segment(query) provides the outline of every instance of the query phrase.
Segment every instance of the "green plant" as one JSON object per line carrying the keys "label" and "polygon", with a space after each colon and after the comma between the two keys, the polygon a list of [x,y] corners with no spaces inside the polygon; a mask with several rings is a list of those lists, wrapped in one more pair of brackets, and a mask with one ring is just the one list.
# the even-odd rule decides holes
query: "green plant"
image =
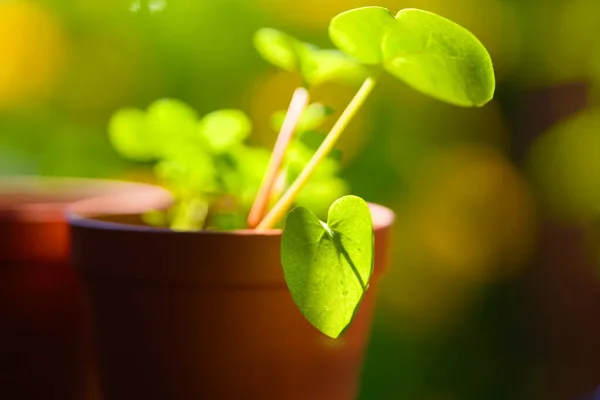
{"label": "green plant", "polygon": [[172,191],[176,200],[175,205],[165,213],[157,211],[147,216],[154,224],[167,225],[176,230],[215,229],[235,229],[244,227],[246,215],[256,193],[269,158],[268,151],[248,146],[244,142],[251,132],[251,122],[245,114],[238,110],[219,110],[200,118],[194,110],[182,102],[172,99],[162,99],[151,104],[146,111],[132,108],[121,109],[114,114],[109,125],[109,136],[114,146],[122,156],[137,161],[155,163],[154,170],[159,180]]}
{"label": "green plant", "polygon": [[328,81],[339,81],[347,83],[353,83],[361,80],[368,76],[367,70],[357,61],[338,50],[328,49],[321,49],[311,44],[302,42],[280,31],[269,28],[264,28],[255,33],[254,42],[257,50],[267,61],[284,70],[299,73],[303,85],[294,91],[288,110],[283,115],[278,137],[264,180],[248,217],[248,226],[254,228],[260,223],[270,198],[275,181],[286,151],[296,130],[302,123],[303,117],[308,124],[317,125],[326,114],[323,108],[308,106],[310,97],[309,90],[311,86]]}
{"label": "green plant", "polygon": [[[280,132],[270,160],[264,151],[247,147],[242,141],[250,134],[250,123],[241,112],[232,110],[217,111],[199,120],[190,108],[174,100],[153,104],[146,113],[131,109],[121,110],[112,119],[110,132],[115,146],[122,154],[141,161],[157,160],[157,173],[173,189],[178,201],[170,216],[171,227],[179,229],[217,228],[222,229],[239,227],[243,218],[248,215],[247,225],[258,230],[274,228],[287,216],[282,237],[281,257],[285,278],[295,303],[308,321],[327,336],[337,338],[350,323],[368,285],[373,267],[373,227],[369,209],[365,201],[355,196],[341,197],[330,206],[325,223],[302,203],[302,193],[315,184],[329,188],[328,195],[346,192],[345,184],[337,178],[339,154],[333,149],[345,129],[367,99],[383,71],[391,74],[416,90],[436,99],[461,107],[481,106],[492,99],[496,85],[490,57],[483,45],[467,30],[436,14],[416,9],[403,9],[395,16],[382,7],[365,7],[344,12],[332,19],[329,29],[330,38],[340,50],[320,49],[274,29],[262,29],[255,35],[255,45],[262,56],[277,67],[300,74],[303,84],[294,91],[288,111],[275,114],[273,123]],[[318,133],[319,128],[331,112],[325,105],[310,103],[310,89],[314,84],[336,79],[349,84],[362,82],[356,94],[327,134]],[[234,223],[212,223],[209,210],[215,208],[220,216],[223,199],[230,199],[230,207],[224,207],[233,217]],[[265,215],[265,211],[270,203],[275,203]]]}

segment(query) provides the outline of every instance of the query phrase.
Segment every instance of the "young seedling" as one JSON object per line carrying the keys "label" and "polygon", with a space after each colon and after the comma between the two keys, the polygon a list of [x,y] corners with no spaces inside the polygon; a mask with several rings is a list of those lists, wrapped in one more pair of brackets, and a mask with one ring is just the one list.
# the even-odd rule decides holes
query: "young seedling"
{"label": "young seedling", "polygon": [[332,20],[329,29],[331,39],[340,49],[370,68],[373,72],[364,82],[355,96],[344,111],[305,170],[258,226],[257,229],[269,229],[281,219],[293,203],[294,199],[310,177],[319,163],[334,147],[342,133],[376,86],[379,73],[385,70],[426,95],[459,106],[482,106],[493,98],[495,83],[494,73],[490,56],[479,40],[467,30],[453,22],[430,12],[416,9],[403,9],[394,17],[387,9],[380,7],[365,7],[341,13]]}
{"label": "young seedling", "polygon": [[[319,165],[332,150],[343,132],[375,87],[380,73],[386,71],[415,89],[434,98],[454,105],[466,107],[481,106],[492,99],[495,88],[495,79],[491,59],[486,49],[477,38],[464,28],[438,15],[417,9],[404,9],[394,16],[387,9],[379,7],[365,7],[340,14],[332,20],[329,30],[331,39],[339,48],[365,65],[372,71],[295,182],[287,190],[256,229],[269,229],[283,217]],[[333,338],[338,337],[350,323],[366,289],[372,272],[373,258],[373,237],[371,216],[366,203],[360,198],[349,196],[336,201],[330,208],[327,223],[318,220],[310,210],[299,207],[288,214],[282,240],[282,263],[287,284],[297,306],[310,323],[325,334]]]}
{"label": "young seedling", "polygon": [[262,219],[270,198],[285,154],[304,112],[309,103],[309,88],[313,85],[330,80],[341,80],[352,81],[364,76],[366,72],[359,63],[337,50],[322,50],[313,45],[302,42],[283,32],[269,28],[263,28],[256,33],[254,40],[256,49],[267,61],[284,70],[299,73],[302,80],[302,86],[296,88],[281,127],[268,167],[257,196],[248,217],[248,224],[249,228],[255,228]]}
{"label": "young seedling", "polygon": [[[110,135],[114,145],[121,154],[136,161],[157,161],[156,170],[160,179],[173,190],[177,201],[167,218],[173,229],[233,229],[256,225],[266,208],[278,176],[295,177],[273,207],[257,226],[257,230],[271,229],[279,224],[292,205],[301,205],[287,214],[281,245],[281,259],[286,282],[296,305],[311,324],[327,336],[337,338],[349,325],[368,287],[374,264],[373,221],[368,205],[358,196],[346,196],[334,201],[324,222],[302,204],[302,193],[321,178],[325,186],[333,186],[337,164],[331,156],[336,143],[375,87],[381,73],[388,72],[416,90],[436,99],[458,106],[469,107],[482,106],[492,99],[496,87],[491,59],[483,45],[466,29],[436,14],[416,9],[404,9],[394,16],[386,8],[365,7],[341,13],[332,20],[329,29],[330,38],[340,50],[322,50],[273,29],[260,30],[255,39],[256,47],[266,59],[285,70],[299,72],[304,84],[295,91],[289,109],[275,117],[280,134],[272,156],[242,144],[252,128],[244,113],[234,110],[217,111],[200,119],[190,107],[174,100],[164,100],[151,105],[147,112],[135,109],[120,110],[111,120]],[[325,117],[327,108],[319,104],[309,104],[308,88],[312,85],[332,79],[352,80],[363,79],[362,85],[326,136],[312,135]],[[301,139],[312,141],[317,147],[312,156],[302,143],[291,141],[295,131],[302,132]]]}

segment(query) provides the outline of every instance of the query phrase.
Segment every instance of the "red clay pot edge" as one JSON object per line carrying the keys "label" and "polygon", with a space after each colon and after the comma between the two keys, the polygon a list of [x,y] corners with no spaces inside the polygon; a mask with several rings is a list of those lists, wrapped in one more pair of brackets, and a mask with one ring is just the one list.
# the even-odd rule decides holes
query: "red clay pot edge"
{"label": "red clay pot edge", "polygon": [[136,182],[106,179],[32,176],[16,176],[0,177],[0,221],[47,222],[65,222],[65,211],[69,205],[91,199],[126,195],[138,192],[159,192],[166,198],[171,198],[167,191],[157,186]]}
{"label": "red clay pot edge", "polygon": [[[76,268],[80,268],[85,276],[144,284],[151,282],[157,285],[175,285],[185,287],[216,287],[243,288],[261,286],[278,288],[285,284],[279,258],[281,230],[256,231],[250,230],[181,232],[168,229],[101,220],[95,218],[141,213],[148,210],[165,207],[164,198],[151,194],[147,196],[125,196],[107,197],[80,202],[69,207],[68,217],[73,239],[73,251]],[[369,204],[374,217],[375,249],[375,275],[379,276],[388,262],[390,229],[395,219],[393,211],[380,205]]]}
{"label": "red clay pot edge", "polygon": [[[103,229],[117,231],[125,231],[151,233],[164,233],[182,235],[226,235],[277,236],[281,235],[281,229],[267,229],[258,231],[253,229],[239,229],[223,231],[211,230],[189,231],[175,231],[169,228],[163,228],[146,225],[134,225],[120,222],[99,220],[95,218],[110,216],[116,216],[130,214],[141,214],[147,211],[164,209],[171,204],[170,198],[152,198],[145,195],[132,198],[129,194],[113,196],[104,196],[74,203],[66,208],[66,214],[69,225],[94,229]],[[396,217],[392,210],[379,204],[368,203],[373,219],[373,231],[388,228],[393,225]],[[127,205],[114,205],[106,206],[106,202],[117,202],[124,199],[128,201]]]}
{"label": "red clay pot edge", "polygon": [[92,198],[102,198],[145,193],[149,197],[160,199],[166,204],[172,199],[168,191],[155,186],[133,182],[100,179],[45,177],[39,176],[11,176],[9,177],[0,177],[0,260],[39,260],[65,262],[69,259],[68,238],[68,228],[65,212],[69,205]]}

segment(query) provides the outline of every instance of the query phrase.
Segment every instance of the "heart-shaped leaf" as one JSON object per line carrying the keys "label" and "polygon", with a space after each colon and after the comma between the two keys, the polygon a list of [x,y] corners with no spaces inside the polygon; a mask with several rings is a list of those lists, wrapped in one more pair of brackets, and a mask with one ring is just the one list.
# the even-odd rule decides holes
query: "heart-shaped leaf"
{"label": "heart-shaped leaf", "polygon": [[341,50],[367,65],[381,65],[389,72],[415,89],[434,98],[459,106],[482,106],[493,98],[495,87],[495,79],[491,58],[482,43],[468,30],[449,20],[430,12],[416,9],[403,9],[394,17],[387,9],[380,7],[364,7],[345,12],[332,19],[329,29],[331,39]]}
{"label": "heart-shaped leaf", "polygon": [[310,211],[302,206],[291,211],[288,215],[282,239],[281,258],[286,282],[296,305],[311,324],[327,336],[337,338],[350,323],[366,291],[373,268],[374,251],[372,217],[368,206],[361,198],[354,196],[346,196],[335,201],[330,208],[327,223],[322,222]]}
{"label": "heart-shaped leaf", "polygon": [[252,123],[243,111],[231,109],[223,109],[208,114],[202,118],[199,127],[200,132],[203,138],[213,152],[217,153],[221,153],[226,151],[233,146],[240,144],[250,135],[252,128]]}
{"label": "heart-shaped leaf", "polygon": [[430,12],[416,9],[404,9],[397,14],[395,26],[385,37],[382,44],[385,69],[415,89],[434,98],[459,106],[482,106],[493,98],[495,87],[495,78],[491,59],[487,51],[480,41],[466,29],[447,19]]}
{"label": "heart-shaped leaf", "polygon": [[382,63],[382,54],[381,45],[385,36],[389,30],[393,28],[395,24],[394,18],[390,11],[382,7],[363,7],[344,12],[333,18],[329,27],[329,34],[331,39],[336,46],[344,52],[361,62],[367,65],[377,65]]}
{"label": "heart-shaped leaf", "polygon": [[144,162],[153,160],[156,156],[154,146],[154,139],[149,133],[145,113],[141,110],[133,108],[125,108],[116,112],[111,118],[108,131],[109,137],[114,148],[124,157],[131,160]]}

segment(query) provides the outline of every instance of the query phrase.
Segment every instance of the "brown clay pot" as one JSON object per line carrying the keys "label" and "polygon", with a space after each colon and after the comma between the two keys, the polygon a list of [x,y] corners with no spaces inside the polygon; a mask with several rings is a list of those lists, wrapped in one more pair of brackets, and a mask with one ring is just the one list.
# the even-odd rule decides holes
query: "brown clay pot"
{"label": "brown clay pot", "polygon": [[90,342],[91,334],[85,311],[81,286],[70,264],[68,226],[64,217],[64,210],[67,204],[90,197],[143,191],[162,192],[162,190],[144,185],[93,180],[34,178],[0,178],[0,399],[87,400],[94,398],[93,357]]}
{"label": "brown clay pot", "polygon": [[75,204],[70,215],[75,265],[82,273],[91,303],[99,355],[102,390],[109,400],[154,399],[225,399],[348,400],[356,397],[364,349],[368,338],[373,303],[381,273],[386,265],[389,236],[394,217],[390,210],[376,205],[371,206],[374,219],[376,248],[375,271],[370,287],[350,328],[337,340],[328,339],[309,324],[295,306],[285,283],[280,262],[280,231],[178,232],[144,226],[136,215],[115,215],[102,209],[104,200]]}

